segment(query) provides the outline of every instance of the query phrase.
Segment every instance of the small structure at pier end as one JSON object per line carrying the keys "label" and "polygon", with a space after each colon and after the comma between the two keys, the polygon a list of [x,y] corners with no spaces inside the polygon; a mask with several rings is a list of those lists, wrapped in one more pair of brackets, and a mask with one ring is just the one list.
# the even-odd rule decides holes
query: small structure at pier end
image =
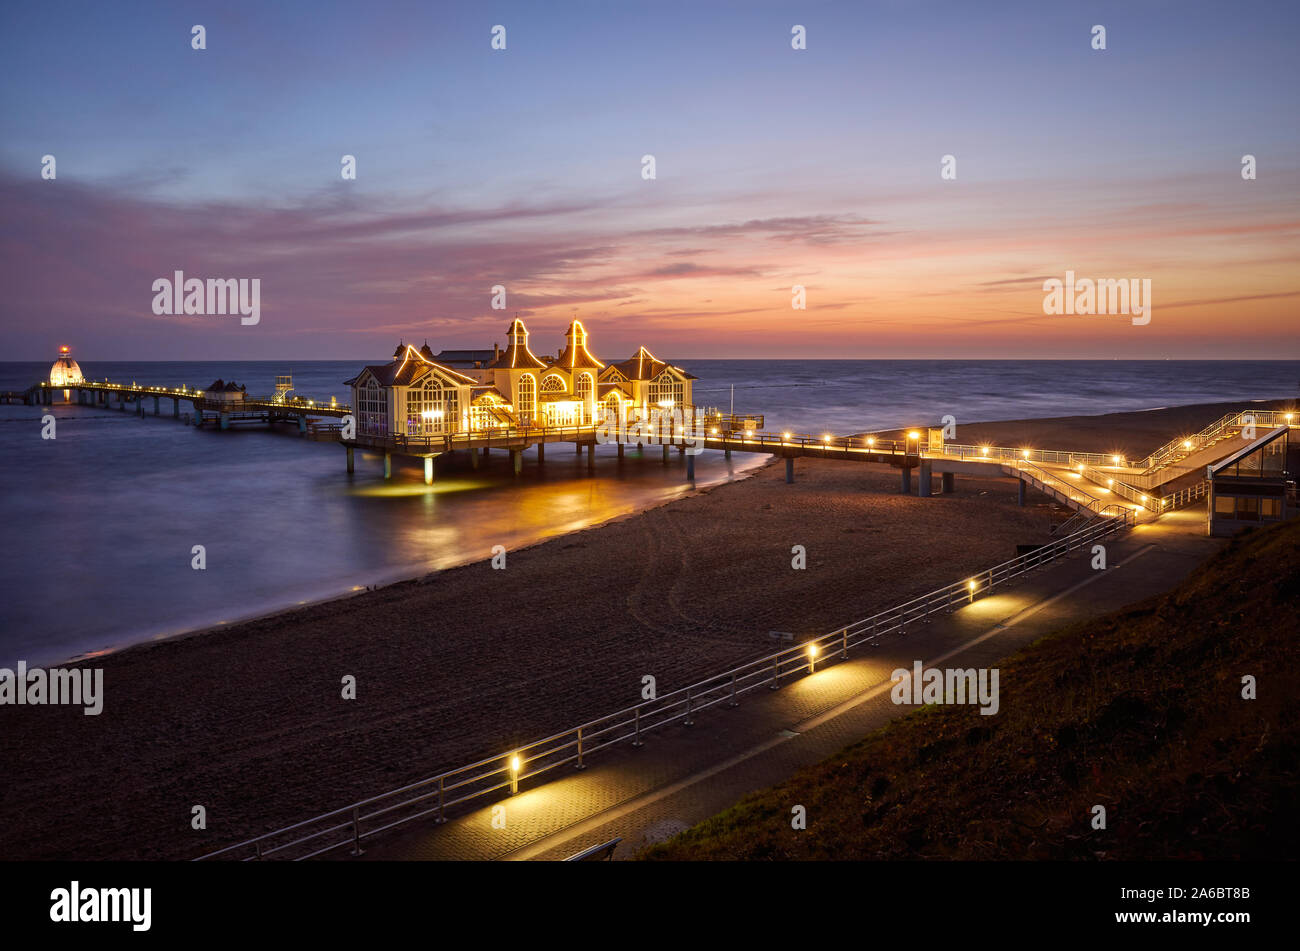
{"label": "small structure at pier end", "polygon": [[689,407],[692,403],[692,374],[655,357],[643,346],[631,359],[606,366],[588,349],[588,334],[580,321],[574,319],[565,334],[565,346],[554,356],[537,357],[529,348],[529,331],[518,317],[508,326],[506,349],[443,351],[435,355],[426,342],[420,349],[400,342],[389,364],[365,366],[358,375],[344,383],[352,388],[358,434],[369,436],[441,436],[540,427],[595,426],[603,415],[653,407]]}
{"label": "small structure at pier end", "polygon": [[246,397],[246,387],[238,384],[233,381],[226,382],[217,378],[202,395],[209,401],[226,402],[243,402]]}
{"label": "small structure at pier end", "polygon": [[66,346],[61,346],[56,360],[51,368],[49,382],[52,387],[63,387],[84,383],[84,378],[78,363],[70,356],[70,348]]}

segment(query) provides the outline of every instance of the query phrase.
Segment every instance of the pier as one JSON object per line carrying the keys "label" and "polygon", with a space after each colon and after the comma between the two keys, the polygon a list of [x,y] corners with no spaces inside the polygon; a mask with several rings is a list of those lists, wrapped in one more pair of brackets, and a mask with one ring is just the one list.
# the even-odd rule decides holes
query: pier
{"label": "pier", "polygon": [[[333,440],[333,430],[317,421],[325,419],[341,419],[352,413],[349,405],[335,402],[325,403],[312,400],[269,397],[230,399],[215,396],[201,389],[84,381],[58,385],[42,382],[21,393],[4,393],[5,402],[22,402],[28,405],[53,405],[58,402],[113,408],[139,416],[161,416],[164,401],[171,400],[171,417],[188,421],[198,428],[208,424],[224,431],[234,425],[290,423],[297,426],[301,435]],[[191,407],[183,417],[182,403]],[[62,400],[56,400],[56,394],[62,393]]]}
{"label": "pier", "polygon": [[[61,391],[64,402],[107,407],[141,416],[161,416],[164,401],[171,401],[171,417],[225,431],[233,426],[290,424],[312,440],[339,442],[345,448],[347,473],[354,473],[356,450],[381,455],[386,479],[392,476],[394,456],[420,459],[426,485],[435,481],[435,459],[464,451],[475,469],[492,449],[509,452],[514,475],[522,474],[525,451],[536,448],[536,464],[544,466],[546,445],[572,442],[578,455],[585,453],[588,472],[594,472],[596,446],[613,444],[621,462],[628,448],[661,451],[664,465],[670,464],[673,448],[685,459],[685,481],[695,482],[695,455],[705,450],[764,454],[784,459],[786,483],[793,483],[797,458],[836,459],[887,465],[899,470],[899,492],[924,497],[955,492],[955,477],[1017,478],[1021,506],[1030,487],[1072,512],[1052,533],[1069,534],[1099,519],[1118,519],[1131,523],[1149,521],[1198,501],[1213,493],[1211,478],[1192,479],[1240,449],[1242,435],[1257,432],[1266,440],[1294,429],[1300,422],[1295,412],[1252,409],[1228,414],[1193,436],[1178,436],[1139,461],[1095,452],[966,445],[944,441],[938,429],[906,431],[901,439],[874,435],[842,436],[766,432],[762,414],[741,415],[688,406],[648,411],[649,420],[632,418],[629,404],[610,409],[600,405],[586,424],[522,426],[491,422],[466,432],[420,435],[358,433],[351,405],[289,397],[282,383],[277,397],[249,397],[240,390],[236,393],[82,380],[55,385],[45,381],[3,399],[52,406]],[[1296,507],[1295,498],[1281,498],[1281,518]]]}

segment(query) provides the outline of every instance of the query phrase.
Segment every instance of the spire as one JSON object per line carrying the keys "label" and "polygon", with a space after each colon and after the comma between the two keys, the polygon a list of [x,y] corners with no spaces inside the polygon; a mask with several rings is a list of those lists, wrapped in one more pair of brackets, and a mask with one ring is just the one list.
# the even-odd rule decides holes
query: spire
{"label": "spire", "polygon": [[491,364],[492,368],[512,369],[541,368],[545,366],[530,350],[528,346],[529,333],[524,323],[516,316],[507,329],[508,346]]}
{"label": "spire", "polygon": [[557,364],[563,367],[572,369],[581,368],[603,368],[604,364],[593,356],[587,348],[587,342],[588,334],[581,322],[574,318],[565,334],[567,345],[560,353],[557,359]]}

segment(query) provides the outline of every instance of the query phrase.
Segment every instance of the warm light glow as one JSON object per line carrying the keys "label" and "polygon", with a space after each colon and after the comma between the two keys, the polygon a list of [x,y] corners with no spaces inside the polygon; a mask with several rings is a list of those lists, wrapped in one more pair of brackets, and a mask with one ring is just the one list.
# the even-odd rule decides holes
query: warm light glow
{"label": "warm light glow", "polygon": [[1026,449],[1027,450],[1022,450],[1022,458],[1028,459],[1030,455],[1030,451]]}
{"label": "warm light glow", "polygon": [[788,432],[784,432],[782,435],[783,440],[788,440],[791,438],[791,434]]}
{"label": "warm light glow", "polygon": [[868,446],[873,446],[875,442],[875,437],[868,437],[866,441]]}
{"label": "warm light glow", "polygon": [[754,433],[753,430],[747,430],[746,432],[746,436],[748,437],[752,437]]}
{"label": "warm light glow", "polygon": [[1185,440],[1183,444],[1185,449],[1186,448],[1191,448],[1192,444],[1190,440]]}
{"label": "warm light glow", "polygon": [[919,433],[914,431],[907,433],[909,439],[919,439]]}
{"label": "warm light glow", "polygon": [[713,435],[717,435],[719,431],[717,427],[715,427],[711,430]]}
{"label": "warm light glow", "polygon": [[1112,460],[1113,464],[1118,464],[1121,458],[1117,455],[1113,455]]}
{"label": "warm light glow", "polygon": [[989,455],[989,447],[981,447],[981,454],[985,456]]}
{"label": "warm light glow", "polygon": [[510,767],[513,772],[518,773],[521,765],[519,756],[512,756],[510,763]]}
{"label": "warm light glow", "polygon": [[1107,481],[1107,485],[1112,487],[1114,482],[1113,478],[1108,478]]}
{"label": "warm light glow", "polygon": [[815,644],[809,644],[807,648],[807,652],[809,657],[814,658],[818,656],[819,650],[818,646]]}
{"label": "warm light glow", "polygon": [[972,591],[976,590],[977,584],[974,580],[968,581],[968,588]]}

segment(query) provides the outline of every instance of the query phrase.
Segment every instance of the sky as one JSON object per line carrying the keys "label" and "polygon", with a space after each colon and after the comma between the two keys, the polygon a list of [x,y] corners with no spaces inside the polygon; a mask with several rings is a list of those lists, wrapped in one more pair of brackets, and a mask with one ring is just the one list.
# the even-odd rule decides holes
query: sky
{"label": "sky", "polygon": [[[557,352],[569,320],[582,318],[598,358],[622,360],[642,344],[668,358],[1300,358],[1300,5],[1292,2],[814,2],[280,3],[224,2],[5,4],[0,21],[0,360],[45,359],[67,343],[79,359],[381,359],[401,340],[450,349],[491,347],[516,313],[528,323],[536,353]],[[155,315],[153,283],[179,270],[191,278],[259,279],[262,311],[255,326],[224,315]],[[1151,280],[1151,318],[1044,314],[1044,280],[1077,277]],[[343,155],[356,156],[356,180],[341,176]],[[1256,179],[1242,179],[1242,156],[1255,156]],[[206,49],[191,48],[193,25],[205,27]],[[1093,26],[1105,26],[1106,50],[1093,49]],[[793,26],[805,27],[806,49],[792,49]],[[506,49],[491,48],[495,25],[505,26]],[[941,177],[944,155],[955,158],[955,179]],[[45,155],[55,156],[55,178],[41,177]],[[493,309],[494,286],[505,287],[505,308]],[[795,285],[805,288],[806,308],[793,308]],[[654,156],[655,178],[643,177],[644,155]]]}

